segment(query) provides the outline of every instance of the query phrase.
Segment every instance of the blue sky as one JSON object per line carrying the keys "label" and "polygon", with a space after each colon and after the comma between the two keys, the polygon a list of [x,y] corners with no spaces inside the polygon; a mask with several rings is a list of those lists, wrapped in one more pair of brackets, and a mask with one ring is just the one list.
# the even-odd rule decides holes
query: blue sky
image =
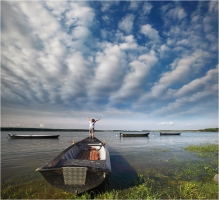
{"label": "blue sky", "polygon": [[87,116],[91,118],[101,119],[96,126],[97,129],[129,129],[133,130],[162,129],[199,129],[218,126],[218,1],[83,1],[79,2],[71,1],[2,1],[1,6],[2,19],[1,26],[1,126],[28,127],[64,128],[88,128]]}

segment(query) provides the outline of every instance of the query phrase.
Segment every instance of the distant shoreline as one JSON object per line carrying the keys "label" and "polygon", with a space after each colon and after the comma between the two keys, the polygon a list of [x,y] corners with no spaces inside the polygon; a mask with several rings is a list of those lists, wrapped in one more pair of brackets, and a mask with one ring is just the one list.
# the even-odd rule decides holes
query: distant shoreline
{"label": "distant shoreline", "polygon": [[[87,132],[90,130],[86,129],[62,129],[44,128],[28,128],[10,127],[1,127],[1,131],[42,131],[47,132],[45,131],[52,132],[52,131],[55,132]],[[101,132],[105,131],[112,132],[164,132],[162,131],[169,132],[175,131],[180,132],[219,132],[219,129],[217,128],[205,128],[207,129],[193,130],[143,130],[139,131],[135,130],[94,130],[97,132]]]}
{"label": "distant shoreline", "polygon": [[26,128],[10,127],[1,127],[1,131],[45,131],[43,132],[48,131],[58,131],[61,132],[59,131],[67,132],[78,131],[85,132],[89,130],[87,129],[60,129],[44,128]]}

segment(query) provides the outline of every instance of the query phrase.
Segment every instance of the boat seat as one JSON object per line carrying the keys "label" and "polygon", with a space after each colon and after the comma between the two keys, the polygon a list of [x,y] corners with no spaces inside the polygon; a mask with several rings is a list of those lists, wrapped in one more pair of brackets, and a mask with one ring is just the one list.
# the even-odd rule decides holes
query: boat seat
{"label": "boat seat", "polygon": [[86,148],[82,150],[78,156],[77,159],[86,160],[98,160],[99,158],[98,150],[94,148]]}

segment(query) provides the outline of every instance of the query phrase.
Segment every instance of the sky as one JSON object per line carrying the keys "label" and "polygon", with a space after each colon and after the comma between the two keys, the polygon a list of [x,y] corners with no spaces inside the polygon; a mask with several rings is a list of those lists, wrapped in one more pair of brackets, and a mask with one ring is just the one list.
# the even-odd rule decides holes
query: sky
{"label": "sky", "polygon": [[212,1],[6,1],[1,1],[1,127],[8,127],[77,128],[88,129],[87,117],[101,119],[96,124],[96,129],[115,130],[180,130],[184,129],[189,130],[218,127],[218,1]]}

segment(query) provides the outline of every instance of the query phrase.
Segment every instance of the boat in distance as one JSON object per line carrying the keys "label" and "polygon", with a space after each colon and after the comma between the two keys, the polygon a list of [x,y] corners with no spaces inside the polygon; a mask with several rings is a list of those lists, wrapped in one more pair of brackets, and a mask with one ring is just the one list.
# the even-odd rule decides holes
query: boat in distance
{"label": "boat in distance", "polygon": [[161,133],[160,131],[160,136],[173,135],[180,135],[182,133],[170,133],[172,132],[168,133]]}
{"label": "boat in distance", "polygon": [[58,135],[25,135],[13,134],[9,133],[8,136],[9,134],[10,138],[17,139],[52,139],[57,138],[60,136]]}
{"label": "boat in distance", "polygon": [[134,134],[128,134],[120,133],[120,137],[148,137],[148,136],[150,133]]}
{"label": "boat in distance", "polygon": [[78,142],[73,144],[66,149],[53,159],[51,160],[45,165],[35,170],[40,172],[47,182],[56,187],[73,193],[78,194],[96,187],[102,183],[105,179],[111,170],[110,156],[105,144],[98,139],[94,137],[92,139],[88,137]]}

